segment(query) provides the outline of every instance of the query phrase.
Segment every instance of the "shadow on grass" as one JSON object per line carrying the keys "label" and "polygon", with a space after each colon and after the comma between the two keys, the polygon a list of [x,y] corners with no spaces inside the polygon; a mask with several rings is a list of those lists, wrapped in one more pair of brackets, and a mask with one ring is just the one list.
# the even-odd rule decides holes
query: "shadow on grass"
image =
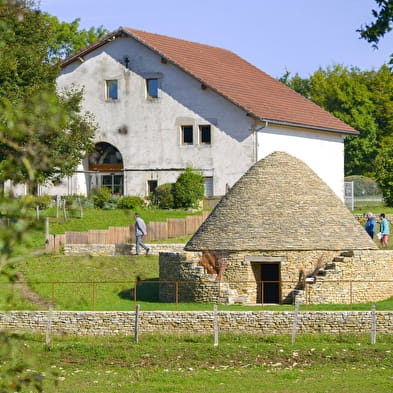
{"label": "shadow on grass", "polygon": [[[119,292],[118,296],[122,299],[133,301],[135,300],[150,302],[159,302],[159,278],[150,279],[138,281],[136,288],[125,289]],[[136,300],[135,298],[135,291],[136,293]]]}

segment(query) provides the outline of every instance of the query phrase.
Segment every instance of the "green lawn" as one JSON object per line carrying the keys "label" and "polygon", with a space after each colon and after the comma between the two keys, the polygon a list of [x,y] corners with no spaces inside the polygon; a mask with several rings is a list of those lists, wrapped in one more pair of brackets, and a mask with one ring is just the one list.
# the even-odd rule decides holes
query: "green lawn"
{"label": "green lawn", "polygon": [[[107,229],[111,226],[117,226],[124,227],[134,223],[134,211],[120,209],[108,210],[89,208],[83,210],[83,218],[81,218],[79,211],[68,212],[66,221],[61,212],[56,218],[56,208],[51,208],[40,212],[40,218],[42,223],[39,229],[35,230],[29,235],[25,245],[28,249],[41,248],[45,243],[45,227],[43,221],[45,217],[49,217],[49,233],[54,234],[61,234],[70,231],[87,231],[90,229]],[[201,211],[169,210],[162,210],[150,208],[141,208],[137,210],[147,224],[152,221],[166,221],[167,218],[182,218],[193,215],[202,215]],[[36,219],[35,211],[31,211],[31,219]]]}
{"label": "green lawn", "polygon": [[[181,393],[240,392],[325,393],[330,392],[373,393],[393,391],[393,336],[379,336],[376,345],[369,344],[369,336],[339,336],[309,335],[299,336],[296,343],[292,346],[290,336],[266,336],[227,334],[220,336],[218,346],[214,348],[212,335],[201,336],[141,335],[138,343],[133,343],[133,336],[97,337],[53,337],[50,349],[45,346],[45,337],[28,335],[14,338],[13,357],[0,364],[0,373],[14,362],[33,362],[28,369],[45,375],[44,388],[45,393],[88,393],[92,392],[119,393],[147,393],[160,392]],[[36,361],[29,358],[33,355]]]}
{"label": "green lawn", "polygon": [[370,211],[374,213],[374,215],[378,216],[381,213],[389,214],[393,214],[393,207],[387,207],[383,202],[373,201],[355,201],[354,205],[354,209],[353,213],[360,214],[365,214]]}

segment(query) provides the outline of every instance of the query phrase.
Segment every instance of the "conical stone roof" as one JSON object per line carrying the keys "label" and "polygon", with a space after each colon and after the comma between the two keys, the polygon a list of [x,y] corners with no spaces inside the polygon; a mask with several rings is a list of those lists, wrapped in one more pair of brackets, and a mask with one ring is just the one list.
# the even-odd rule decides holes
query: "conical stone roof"
{"label": "conical stone roof", "polygon": [[216,250],[235,251],[270,250],[339,250],[374,249],[378,248],[354,217],[332,190],[304,162],[284,152],[274,152],[252,166],[236,183],[221,200],[206,220],[185,246],[186,251]]}

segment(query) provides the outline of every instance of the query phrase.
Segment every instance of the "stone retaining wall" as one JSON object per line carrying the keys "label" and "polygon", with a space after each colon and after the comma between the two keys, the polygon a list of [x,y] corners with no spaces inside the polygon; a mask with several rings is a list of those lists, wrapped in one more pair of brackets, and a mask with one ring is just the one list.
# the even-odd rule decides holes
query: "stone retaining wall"
{"label": "stone retaining wall", "polygon": [[[135,254],[135,244],[68,244],[64,246],[64,255],[81,255],[102,256],[125,255],[130,255]],[[184,248],[184,244],[158,244],[146,243],[150,249],[150,254],[156,255],[162,252],[182,252]]]}
{"label": "stone retaining wall", "polygon": [[[135,312],[78,312],[56,311],[51,314],[51,330],[53,334],[101,336],[134,335]],[[245,333],[271,335],[275,334],[291,334],[294,315],[294,312],[253,311],[239,312],[220,312],[218,314],[219,332]],[[213,312],[181,312],[163,311],[159,312],[147,311],[141,311],[139,317],[139,333],[157,333],[176,334],[180,333],[195,334],[213,334]],[[370,333],[372,312],[356,311],[334,312],[298,312],[298,333],[350,334],[357,333]],[[49,312],[41,311],[13,311],[0,313],[0,329],[23,332],[27,331],[39,333],[45,333],[47,328]],[[393,312],[376,312],[377,320],[377,333],[388,334],[393,333]]]}

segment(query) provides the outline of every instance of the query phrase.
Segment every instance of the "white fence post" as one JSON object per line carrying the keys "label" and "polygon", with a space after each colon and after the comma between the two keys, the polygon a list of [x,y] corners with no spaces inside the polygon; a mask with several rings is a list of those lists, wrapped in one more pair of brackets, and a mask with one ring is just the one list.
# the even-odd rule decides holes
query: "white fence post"
{"label": "white fence post", "polygon": [[139,316],[140,306],[138,303],[135,308],[135,318],[134,335],[134,340],[137,344],[139,341]]}
{"label": "white fence post", "polygon": [[218,346],[218,319],[217,306],[215,303],[213,313],[213,320],[214,338],[214,346]]}
{"label": "white fence post", "polygon": [[299,307],[299,303],[297,300],[297,298],[295,298],[295,306],[293,323],[292,328],[292,336],[291,343],[294,344],[296,340],[297,328],[298,317]]}
{"label": "white fence post", "polygon": [[376,307],[377,306],[373,305],[371,307],[371,344],[376,344]]}
{"label": "white fence post", "polygon": [[50,346],[51,342],[51,324],[52,318],[53,306],[51,303],[49,306],[47,323],[46,336],[46,345],[49,346]]}

